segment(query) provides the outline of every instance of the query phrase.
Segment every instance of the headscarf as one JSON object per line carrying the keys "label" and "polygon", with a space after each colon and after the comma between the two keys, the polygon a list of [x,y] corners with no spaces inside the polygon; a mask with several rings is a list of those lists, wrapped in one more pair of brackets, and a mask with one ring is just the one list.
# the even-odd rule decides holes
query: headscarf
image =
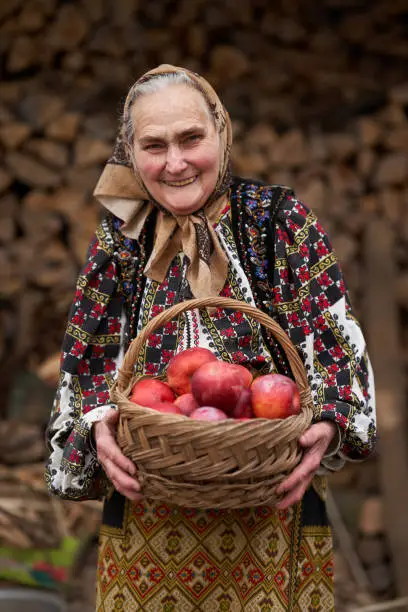
{"label": "headscarf", "polygon": [[[145,276],[162,283],[174,258],[181,249],[188,258],[187,279],[194,297],[218,296],[225,283],[228,270],[228,259],[219,241],[213,226],[227,202],[227,192],[231,182],[230,174],[231,124],[228,114],[215,91],[203,77],[186,69],[168,65],[162,65],[144,74],[132,87],[125,101],[120,129],[115,145],[113,155],[108,161],[94,191],[94,196],[107,208],[123,221],[121,232],[128,237],[137,239],[147,218],[155,205],[158,209],[155,240],[152,253],[144,271]],[[160,75],[170,73],[184,73],[191,79],[206,101],[219,135],[220,149],[220,164],[218,178],[213,192],[202,208],[198,211],[188,215],[173,215],[152,199],[146,188],[138,171],[132,164],[126,143],[125,131],[135,99],[135,90],[138,85]]]}

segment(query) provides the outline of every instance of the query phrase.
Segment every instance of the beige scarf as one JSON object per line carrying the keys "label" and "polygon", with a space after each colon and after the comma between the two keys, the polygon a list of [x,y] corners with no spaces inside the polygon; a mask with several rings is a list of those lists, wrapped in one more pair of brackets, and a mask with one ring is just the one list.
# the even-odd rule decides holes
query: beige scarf
{"label": "beige scarf", "polygon": [[189,215],[174,216],[159,206],[157,215],[156,234],[152,253],[144,271],[145,275],[158,282],[162,282],[174,257],[182,250],[189,259],[187,275],[191,291],[194,297],[218,296],[225,283],[228,270],[228,260],[213,227],[228,200],[227,190],[229,185],[229,161],[232,138],[229,116],[211,85],[202,77],[185,69],[168,65],[161,65],[143,76],[131,88],[126,99],[123,112],[121,129],[117,138],[113,155],[108,161],[94,191],[94,196],[107,208],[124,222],[121,228],[122,233],[131,238],[137,239],[149,214],[157,204],[152,202],[139,174],[134,168],[127,152],[123,135],[134,101],[134,90],[137,84],[165,73],[183,72],[189,76],[206,99],[211,111],[220,138],[221,158],[218,179],[213,194],[201,210]]}

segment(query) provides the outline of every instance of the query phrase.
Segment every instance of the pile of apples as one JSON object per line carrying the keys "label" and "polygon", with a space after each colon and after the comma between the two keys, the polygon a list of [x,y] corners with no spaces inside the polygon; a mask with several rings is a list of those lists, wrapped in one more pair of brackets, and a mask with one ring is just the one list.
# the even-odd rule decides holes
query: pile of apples
{"label": "pile of apples", "polygon": [[260,375],[254,379],[250,371],[243,366],[220,361],[209,349],[194,347],[180,352],[171,359],[166,372],[167,382],[154,378],[146,378],[135,383],[129,399],[136,404],[166,413],[180,414],[197,420],[217,421],[229,418],[244,420],[256,417],[269,418],[284,418],[299,413],[301,408],[299,391],[294,381],[287,377],[279,374]]}

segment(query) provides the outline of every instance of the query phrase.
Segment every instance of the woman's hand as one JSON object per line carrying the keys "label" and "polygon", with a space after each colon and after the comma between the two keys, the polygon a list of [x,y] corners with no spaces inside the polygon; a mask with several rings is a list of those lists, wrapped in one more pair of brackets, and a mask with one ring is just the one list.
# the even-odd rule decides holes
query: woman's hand
{"label": "woman's hand", "polygon": [[282,500],[277,504],[277,508],[281,510],[285,509],[301,500],[312,480],[330,443],[334,436],[336,431],[336,425],[330,421],[322,421],[311,426],[300,438],[299,442],[306,450],[300,463],[289,476],[278,486],[277,491],[279,495],[284,494]]}
{"label": "woman's hand", "polygon": [[97,421],[93,426],[93,430],[98,459],[104,469],[106,474],[113,484],[117,491],[134,502],[139,502],[142,498],[140,491],[140,484],[134,477],[136,470],[134,463],[123,455],[119,447],[116,442],[115,435],[116,427],[119,415],[118,410],[110,409],[102,421]]}

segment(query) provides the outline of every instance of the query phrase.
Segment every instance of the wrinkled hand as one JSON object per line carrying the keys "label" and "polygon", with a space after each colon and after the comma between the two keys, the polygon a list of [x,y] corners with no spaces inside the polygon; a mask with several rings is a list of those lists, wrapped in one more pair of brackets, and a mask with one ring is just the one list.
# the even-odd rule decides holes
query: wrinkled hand
{"label": "wrinkled hand", "polygon": [[136,470],[134,463],[123,455],[116,441],[115,437],[116,427],[119,415],[117,410],[111,409],[106,415],[103,420],[94,423],[93,429],[98,459],[104,469],[106,474],[114,486],[117,491],[134,502],[139,502],[142,498],[140,491],[140,484],[134,477]]}
{"label": "wrinkled hand", "polygon": [[300,437],[299,442],[306,450],[300,463],[288,477],[278,486],[277,491],[278,495],[285,494],[277,506],[278,509],[283,510],[300,501],[308,488],[336,431],[336,425],[329,421],[323,421],[310,426],[310,428]]}

